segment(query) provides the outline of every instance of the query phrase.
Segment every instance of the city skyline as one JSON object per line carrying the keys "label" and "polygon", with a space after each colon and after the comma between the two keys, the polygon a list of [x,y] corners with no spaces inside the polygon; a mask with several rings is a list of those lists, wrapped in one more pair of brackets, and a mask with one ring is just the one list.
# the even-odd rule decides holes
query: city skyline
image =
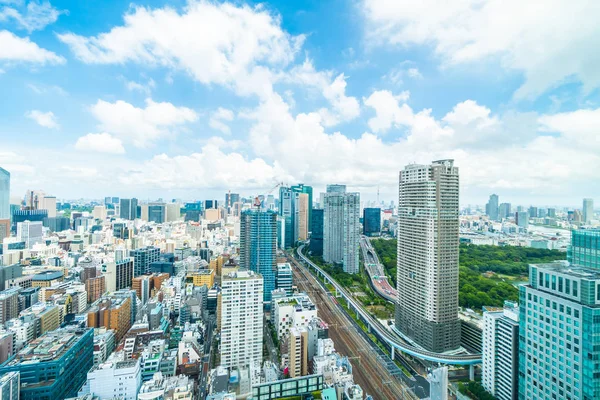
{"label": "city skyline", "polygon": [[[592,173],[600,166],[595,137],[599,121],[600,82],[585,70],[594,52],[577,50],[597,43],[600,27],[582,31],[577,20],[595,21],[595,14],[559,1],[554,8],[524,8],[511,3],[498,12],[491,4],[436,7],[438,16],[429,18],[424,10],[432,5],[375,0],[318,2],[219,3],[203,1],[159,0],[151,6],[120,0],[112,0],[105,11],[89,3],[57,0],[35,9],[33,0],[6,4],[0,22],[0,82],[12,99],[2,109],[0,165],[13,173],[15,194],[26,190],[25,183],[65,197],[102,196],[105,188],[127,187],[122,197],[155,197],[170,192],[176,197],[203,192],[213,195],[229,188],[243,192],[267,188],[277,181],[306,182],[317,188],[333,182],[350,185],[367,199],[380,188],[384,198],[395,198],[395,172],[408,163],[451,158],[462,166],[464,203],[483,203],[489,193],[499,192],[521,203],[577,204],[582,197],[599,197],[600,188]],[[520,25],[486,23],[492,16],[530,22],[520,31]],[[578,17],[546,25],[553,15],[574,15]],[[147,33],[169,31],[162,42]],[[447,32],[465,32],[459,39]],[[544,47],[544,55],[532,50]],[[194,40],[201,36],[217,40]],[[222,22],[212,25],[212,16]]]}

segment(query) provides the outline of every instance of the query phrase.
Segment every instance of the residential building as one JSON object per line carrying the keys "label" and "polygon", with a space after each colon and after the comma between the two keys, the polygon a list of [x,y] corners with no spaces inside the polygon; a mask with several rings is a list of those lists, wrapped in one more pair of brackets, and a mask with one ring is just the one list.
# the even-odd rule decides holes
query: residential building
{"label": "residential building", "polygon": [[515,221],[516,225],[524,229],[528,229],[529,221],[529,213],[526,211],[517,211],[515,214]]}
{"label": "residential building", "polygon": [[293,293],[292,285],[293,287],[293,277],[292,268],[289,263],[277,263],[276,289],[284,289],[287,295],[287,296],[291,296]]}
{"label": "residential building", "polygon": [[87,373],[87,382],[85,387],[89,390],[89,393],[104,399],[137,400],[138,391],[142,385],[140,363],[140,359],[122,360],[113,360],[109,360],[94,367]]}
{"label": "residential building", "polygon": [[87,326],[94,328],[104,327],[108,329],[113,329],[115,333],[115,341],[119,342],[132,325],[131,316],[132,315],[131,308],[133,304],[132,299],[127,297],[105,296],[100,299],[89,308],[87,312]]}
{"label": "residential building", "polygon": [[106,291],[106,277],[103,275],[89,278],[85,281],[85,286],[87,294],[87,302],[92,303],[99,299]]}
{"label": "residential building", "polygon": [[251,270],[261,275],[264,280],[264,300],[267,305],[271,299],[271,293],[275,288],[276,260],[277,230],[276,222],[277,220],[277,214],[271,210],[263,211],[255,209],[250,209],[242,212],[240,220],[240,268]]}
{"label": "residential building", "polygon": [[499,207],[498,203],[499,199],[497,194],[493,194],[491,195],[490,195],[488,203],[486,205],[486,214],[492,221],[496,221],[500,218],[498,218],[499,214]]}
{"label": "residential building", "polygon": [[428,165],[410,164],[400,172],[399,181],[397,280],[398,292],[398,302],[396,306],[396,328],[401,332],[429,351],[442,352],[458,348],[460,344],[460,322],[458,318],[459,194],[459,171],[452,160],[440,160]]}
{"label": "residential building", "polygon": [[18,317],[19,311],[19,304],[18,295],[21,289],[18,287],[14,287],[0,292],[0,324],[5,324],[9,320]]}
{"label": "residential building", "polygon": [[312,233],[312,220],[313,198],[313,188],[301,183],[297,185],[291,186],[291,191],[298,193],[305,194],[308,196],[307,201],[307,215],[306,219],[308,224],[307,231]]}
{"label": "residential building", "polygon": [[570,263],[586,267],[598,269],[600,270],[600,229],[579,229],[571,231],[571,242],[567,252],[567,259]]}
{"label": "residential building", "polygon": [[360,214],[360,197],[359,193],[347,193],[345,185],[328,185],[324,200],[324,211],[323,218],[324,222],[323,245],[323,258],[326,262],[342,264],[344,272],[351,273],[359,273],[359,267]]}
{"label": "residential building", "polygon": [[517,303],[506,301],[503,308],[492,308],[484,310],[484,323],[482,361],[482,384],[488,392],[500,400],[518,400],[519,348],[519,309]]}
{"label": "residential building", "polygon": [[584,198],[583,201],[582,216],[583,214],[583,223],[588,224],[590,223],[594,216],[594,206],[593,199],[591,198]]}
{"label": "residential building", "polygon": [[132,285],[132,280],[134,276],[134,258],[125,258],[104,264],[102,267],[105,278],[106,292],[114,292],[121,289],[130,288]]}
{"label": "residential building", "polygon": [[161,261],[160,260],[160,249],[156,247],[149,246],[144,248],[133,250],[130,253],[130,257],[133,257],[134,261],[134,276],[149,274],[151,273],[150,263]]}
{"label": "residential building", "polygon": [[222,290],[220,296],[220,323],[221,335],[220,358],[221,365],[232,367],[240,367],[262,361],[263,329],[263,292],[264,288],[262,276],[252,271],[241,271],[222,277]]}
{"label": "residential building", "polygon": [[572,265],[567,262],[529,265],[529,284],[519,286],[520,319],[519,344],[519,399],[573,399],[590,400],[600,398],[600,335],[596,334],[600,331],[600,272],[596,269]]}
{"label": "residential building", "polygon": [[311,231],[309,249],[312,255],[317,256],[323,256],[323,249],[324,213],[324,209],[313,209],[312,212],[311,227]]}
{"label": "residential building", "polygon": [[87,374],[93,363],[93,330],[73,327],[66,327],[49,332],[31,341],[24,349],[19,352],[8,362],[0,365],[0,375],[10,372],[15,371],[20,373],[20,400],[44,400],[63,399],[77,396],[78,391],[86,381]]}
{"label": "residential building", "polygon": [[308,194],[304,193],[299,193],[297,203],[298,207],[298,211],[296,215],[297,233],[297,237],[298,241],[305,241],[308,239],[309,229],[309,220],[308,218],[310,209],[309,208],[309,199]]}
{"label": "residential building", "polygon": [[137,296],[140,300],[142,305],[145,305],[150,297],[150,292],[152,284],[151,275],[141,275],[133,278],[132,281],[132,285],[131,289],[135,291]]}
{"label": "residential building", "polygon": [[363,234],[366,236],[379,236],[381,232],[381,208],[364,208],[363,213]]}
{"label": "residential building", "polygon": [[289,340],[289,376],[292,378],[308,375],[308,333],[307,329],[303,327],[301,328],[294,327],[290,329]]}

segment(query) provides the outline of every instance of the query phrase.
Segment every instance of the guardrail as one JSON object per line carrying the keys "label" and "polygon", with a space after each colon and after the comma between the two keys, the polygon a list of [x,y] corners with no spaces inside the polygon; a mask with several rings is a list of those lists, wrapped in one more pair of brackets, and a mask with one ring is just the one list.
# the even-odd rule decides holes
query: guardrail
{"label": "guardrail", "polygon": [[444,364],[455,365],[472,365],[481,363],[481,354],[453,355],[427,351],[405,343],[395,336],[377,320],[371,317],[369,313],[347,293],[345,289],[335,281],[332,277],[306,257],[302,252],[304,245],[297,248],[297,254],[303,262],[311,267],[325,278],[347,302],[350,308],[362,317],[363,321],[369,328],[377,332],[377,334],[393,348],[410,355],[425,360]]}

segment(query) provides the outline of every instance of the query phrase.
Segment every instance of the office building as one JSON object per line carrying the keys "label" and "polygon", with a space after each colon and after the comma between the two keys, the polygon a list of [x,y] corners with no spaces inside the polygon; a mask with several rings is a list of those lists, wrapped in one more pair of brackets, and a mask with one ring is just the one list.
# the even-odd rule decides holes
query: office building
{"label": "office building", "polygon": [[280,186],[279,203],[279,215],[284,218],[285,224],[285,229],[283,237],[285,244],[283,248],[291,248],[295,243],[298,237],[297,233],[296,216],[298,208],[298,193],[291,190],[291,188]]}
{"label": "office building", "polygon": [[324,213],[324,209],[313,209],[312,212],[311,234],[310,238],[309,249],[312,255],[317,256],[323,256],[323,247]]}
{"label": "office building", "polygon": [[11,222],[11,230],[16,231],[18,223],[27,221],[34,222],[43,222],[48,216],[47,210],[13,209],[12,213]]}
{"label": "office building", "polygon": [[[147,205],[147,219],[149,222],[162,223],[167,222],[167,211],[165,203],[151,203]],[[143,220],[143,215],[142,218]]]}
{"label": "office building", "polygon": [[308,224],[307,229],[308,232],[312,232],[312,220],[313,198],[313,187],[305,185],[301,183],[302,184],[295,185],[290,188],[293,192],[301,194],[306,194],[308,198],[307,199],[307,215],[306,219]]}
{"label": "office building", "polygon": [[20,373],[17,371],[13,371],[0,376],[0,400],[19,400],[20,398],[19,394],[20,388]]}
{"label": "office building", "polygon": [[48,213],[48,217],[51,218],[56,217],[57,213],[57,202],[56,197],[52,196],[43,196],[40,201],[40,209],[45,209]]}
{"label": "office building", "polygon": [[133,250],[130,252],[130,256],[134,258],[134,276],[149,274],[151,273],[150,265],[151,263],[160,261],[160,249],[156,247],[148,246],[149,247]]}
{"label": "office building", "polygon": [[520,319],[519,346],[519,399],[573,399],[590,400],[600,398],[600,334],[600,272],[595,269],[571,265],[566,262],[529,265],[529,284],[519,286]]}
{"label": "office building", "polygon": [[351,273],[359,273],[359,250],[360,228],[360,197],[358,193],[347,193],[345,185],[328,185],[324,200],[325,203],[323,217],[324,222],[323,245],[323,258],[326,262],[342,264],[344,272]]}
{"label": "office building", "polygon": [[232,215],[233,213],[234,208],[234,204],[240,202],[240,195],[236,193],[231,193],[229,192],[225,194],[225,205],[227,212],[228,215]]}
{"label": "office building", "polygon": [[594,216],[594,210],[593,199],[591,198],[584,198],[583,201],[583,206],[582,211],[583,221],[585,224],[589,224],[593,218]]}
{"label": "office building", "polygon": [[243,211],[240,219],[240,268],[251,270],[261,275],[264,280],[264,300],[267,305],[271,300],[271,293],[275,288],[276,261],[277,231],[276,220],[277,222],[277,214],[271,210],[263,211],[255,209],[252,209]]}
{"label": "office building", "polygon": [[0,244],[1,244],[4,238],[8,238],[10,235],[11,226],[10,219],[0,219]]}
{"label": "office building", "polygon": [[364,208],[363,213],[363,234],[366,236],[379,236],[381,231],[381,208]]}
{"label": "office building", "polygon": [[32,277],[32,287],[38,287],[42,288],[49,287],[56,285],[64,280],[64,272],[62,271],[47,270],[36,274]]}
{"label": "office building", "polygon": [[10,173],[6,170],[0,167],[0,220],[8,220],[11,218],[10,209]]}
{"label": "office building", "polygon": [[213,288],[215,281],[215,269],[205,269],[193,272],[187,274],[187,278],[191,280],[194,286],[198,287],[206,285],[208,288]]}
{"label": "office building", "polygon": [[102,267],[105,278],[106,291],[113,292],[123,289],[130,288],[132,285],[132,280],[134,276],[134,258],[125,258],[106,263]]}
{"label": "office building", "polygon": [[547,211],[547,216],[550,218],[556,218],[556,209],[554,208],[548,208]]}
{"label": "office building", "polygon": [[85,284],[85,289],[87,293],[87,302],[92,303],[99,299],[106,291],[106,277],[103,275],[99,276],[96,276],[86,279]]}
{"label": "office building", "polygon": [[66,217],[55,217],[51,218],[49,217],[43,219],[43,226],[48,228],[52,232],[62,232],[70,229],[71,227],[70,223],[70,219]]}
{"label": "office building", "polygon": [[276,289],[281,289],[285,290],[287,296],[291,296],[293,292],[293,277],[291,265],[288,263],[278,263],[277,266]]}
{"label": "office building", "polygon": [[512,215],[511,204],[512,203],[502,203],[499,205],[498,214],[498,219],[501,221],[511,216]]}
{"label": "office building", "polygon": [[104,399],[137,400],[137,396],[142,383],[140,359],[136,359],[120,361],[108,359],[110,360],[93,367],[87,374],[87,382],[85,388],[90,391],[88,393]]}
{"label": "office building", "polygon": [[20,400],[40,400],[63,399],[77,396],[78,391],[86,381],[88,370],[93,366],[93,330],[71,327],[67,327],[49,332],[31,341],[25,349],[17,353],[14,358],[0,366],[0,375],[15,371],[20,373]]}
{"label": "office building", "polygon": [[306,328],[302,327],[302,328],[293,327],[290,329],[289,340],[289,374],[290,378],[294,378],[308,375],[308,332]]}
{"label": "office building", "polygon": [[138,201],[136,198],[126,199],[121,198],[120,201],[119,214],[120,218],[129,220],[133,220],[137,218]]}
{"label": "office building", "polygon": [[443,400],[448,400],[448,366],[443,366],[432,370],[433,371],[429,372],[427,378],[430,384],[430,399]]}
{"label": "office building", "polygon": [[263,329],[263,279],[261,275],[250,271],[238,271],[222,278],[222,289],[220,297],[220,320],[221,336],[220,359],[221,365],[231,367],[241,367],[262,361]]}
{"label": "office building", "polygon": [[138,299],[140,299],[142,306],[146,304],[150,296],[151,287],[152,283],[151,279],[151,275],[143,275],[134,277],[132,281],[132,285],[131,289],[135,291]]}
{"label": "office building", "polygon": [[43,239],[43,226],[42,222],[36,221],[35,222],[29,221],[26,221],[17,223],[17,237],[20,241],[25,242],[26,249],[30,249],[36,244],[42,243]]}
{"label": "office building", "polygon": [[429,351],[442,352],[458,348],[460,344],[460,325],[458,314],[459,196],[459,173],[452,160],[440,160],[428,165],[410,164],[400,172],[399,181],[397,282],[398,290],[398,302],[396,306],[396,326],[398,330]]}
{"label": "office building", "polygon": [[517,226],[524,229],[528,229],[529,221],[529,213],[526,211],[517,211],[515,214],[515,222]]}
{"label": "office building", "polygon": [[213,209],[214,209],[218,208],[218,204],[217,200],[205,200],[204,203],[204,210]]}
{"label": "office building", "polygon": [[571,231],[571,242],[567,252],[567,259],[570,263],[586,267],[593,268],[600,270],[600,229],[579,229]]}
{"label": "office building", "polygon": [[273,300],[272,321],[277,334],[277,338],[281,343],[288,336],[291,328],[308,327],[310,322],[317,317],[318,310],[307,294],[302,293],[292,296],[284,297]]}
{"label": "office building", "polygon": [[297,203],[298,207],[298,211],[296,215],[296,221],[297,229],[296,229],[298,237],[297,236],[298,241],[305,241],[308,239],[309,229],[309,222],[308,218],[310,209],[309,208],[309,199],[308,194],[304,193],[299,193]]}
{"label": "office building", "polygon": [[488,203],[486,205],[486,214],[492,221],[496,221],[500,218],[498,218],[499,214],[499,200],[498,195],[494,194],[493,194],[491,195],[490,195]]}
{"label": "office building", "polygon": [[21,289],[18,287],[14,287],[0,292],[0,324],[5,324],[9,320],[18,317],[19,313],[19,306],[18,295]]}
{"label": "office building", "polygon": [[[132,323],[131,319],[133,302],[135,302],[135,297],[133,299],[127,296],[109,295],[101,298],[90,307],[87,312],[87,326],[93,328],[98,328],[102,327],[114,330],[116,342],[119,342],[131,327]],[[130,292],[136,296],[134,291]]]}
{"label": "office building", "polygon": [[482,384],[485,389],[499,400],[518,400],[519,344],[519,309],[517,303],[506,301],[503,308],[492,308],[484,310],[484,322],[482,360]]}

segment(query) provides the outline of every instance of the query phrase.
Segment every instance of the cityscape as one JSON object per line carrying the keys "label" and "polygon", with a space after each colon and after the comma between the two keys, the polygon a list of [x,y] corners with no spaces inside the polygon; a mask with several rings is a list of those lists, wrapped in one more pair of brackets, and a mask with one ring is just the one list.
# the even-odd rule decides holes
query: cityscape
{"label": "cityscape", "polygon": [[333,0],[325,1],[186,0],[71,2],[64,0],[0,0],[0,86],[5,100],[0,108],[0,400],[600,400],[600,191],[599,168],[600,88],[594,51],[600,39],[600,8],[589,2],[444,1]]}

